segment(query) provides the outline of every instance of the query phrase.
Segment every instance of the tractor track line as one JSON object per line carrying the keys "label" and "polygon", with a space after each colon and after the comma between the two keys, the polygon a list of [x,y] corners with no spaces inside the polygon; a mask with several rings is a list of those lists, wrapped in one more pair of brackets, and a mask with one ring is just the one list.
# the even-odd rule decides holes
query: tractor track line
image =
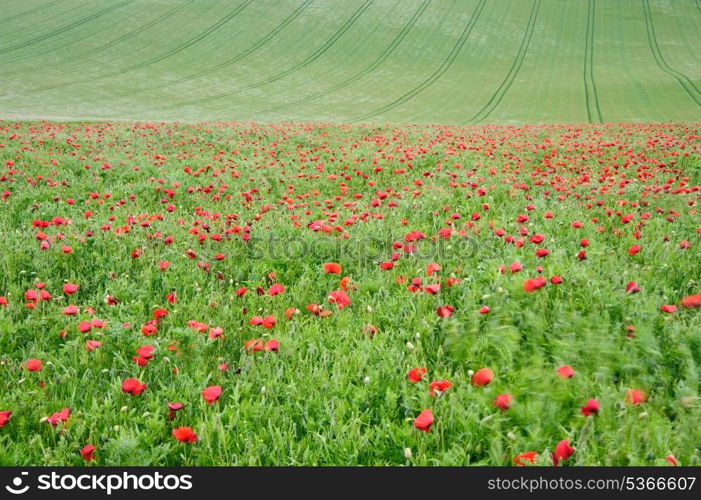
{"label": "tractor track line", "polygon": [[656,62],[659,68],[676,79],[680,85],[687,94],[697,105],[701,107],[701,99],[694,94],[701,94],[701,93],[687,76],[682,73],[675,70],[669,66],[663,56],[659,47],[654,29],[652,14],[648,0],[642,0],[643,8],[645,16],[648,40],[651,51]]}
{"label": "tractor track line", "polygon": [[233,57],[219,63],[207,69],[173,80],[157,85],[136,89],[128,94],[119,95],[118,97],[123,97],[126,95],[132,95],[133,93],[142,92],[158,88],[162,88],[192,80],[236,63],[259,49],[271,40],[276,36],[302,13],[314,0],[305,0],[301,5],[271,31],[247,49]]}
{"label": "tractor track line", "polygon": [[39,10],[46,9],[57,3],[59,3],[66,0],[55,0],[51,2],[32,8],[20,13],[1,19],[0,20],[0,24],[4,24],[4,23],[33,13]]}
{"label": "tractor track line", "polygon": [[[162,22],[197,0],[186,0],[185,2],[135,30],[102,45],[82,53],[71,59],[71,63],[82,60],[92,55],[124,41],[130,38],[146,31],[156,24]],[[60,47],[53,46],[48,49],[41,52],[35,52],[26,57],[20,56],[11,62],[25,62],[45,54],[55,52],[59,49],[73,45],[82,40],[94,35],[89,34],[80,38],[74,38]],[[34,89],[29,89],[26,91],[30,93],[48,89],[48,88],[41,87]]]}
{"label": "tractor track line", "polygon": [[301,62],[284,71],[259,82],[233,90],[181,103],[177,103],[166,107],[166,109],[171,109],[194,104],[199,104],[234,95],[272,83],[281,79],[302,69],[312,63],[327,51],[362,15],[367,10],[374,0],[366,0],[342,26],[337,32],[333,35],[320,47],[313,53]]}
{"label": "tractor track line", "polygon": [[[10,58],[4,58],[0,61],[0,65],[4,66],[9,64],[13,64],[19,62],[24,62],[33,58],[39,52],[32,51],[26,52],[23,54],[20,50],[20,54],[15,54]],[[67,16],[75,11],[80,12],[84,10],[84,6],[78,4],[78,6],[64,10],[59,13],[59,17]],[[33,29],[39,30],[47,24],[51,27],[53,27],[52,19],[48,19],[36,23],[33,27]],[[11,35],[28,30],[26,28],[22,28],[15,32],[10,32]],[[44,52],[51,52],[54,48],[52,43],[48,50]],[[6,72],[7,75],[12,73]]]}
{"label": "tractor track line", "polygon": [[30,46],[34,45],[77,27],[81,25],[96,19],[125,5],[132,3],[135,0],[125,0],[125,1],[107,8],[67,25],[33,39],[8,47],[0,48],[0,54],[4,54]]}
{"label": "tractor track line", "polygon": [[449,69],[466,42],[482,12],[486,0],[480,0],[459,38],[441,65],[436,71],[420,84],[409,91],[397,99],[373,111],[351,119],[352,122],[365,120],[390,110],[410,100],[430,86],[442,77]]}
{"label": "tractor track line", "polygon": [[252,0],[246,0],[224,17],[197,35],[167,52],[147,61],[141,62],[120,70],[116,70],[87,80],[80,80],[62,83],[31,90],[32,93],[56,89],[83,83],[90,83],[106,79],[150,66],[179,53],[202,40],[233,18],[254,1]]}
{"label": "tractor track line", "polygon": [[136,64],[116,73],[117,74],[121,74],[146,67],[157,63],[183,51],[193,45],[201,41],[235,17],[253,2],[253,0],[246,0],[234,10],[202,32],[198,35],[194,37],[168,52],[148,61]]}
{"label": "tractor track line", "polygon": [[79,60],[94,54],[120,43],[146,31],[155,25],[164,21],[187,7],[197,0],[185,0],[184,2],[169,11],[166,12],[157,18],[143,25],[137,29],[91,50],[81,54],[73,60]]}
{"label": "tractor track line", "polygon": [[505,78],[489,100],[467,123],[471,123],[484,120],[491,114],[501,101],[515,79],[520,69],[528,49],[533,33],[541,0],[535,0],[531,11],[526,29],[521,45],[514,61],[510,69]]}
{"label": "tractor track line", "polygon": [[593,73],[593,52],[595,9],[595,0],[589,0],[588,5],[587,26],[585,47],[584,68],[585,99],[588,119],[589,123],[602,123],[602,117],[599,105],[598,96]]}
{"label": "tractor track line", "polygon": [[407,24],[403,27],[395,38],[371,64],[348,79],[329,88],[306,97],[302,99],[269,109],[262,112],[272,112],[277,111],[301,104],[307,103],[347,87],[359,80],[381,65],[394,51],[410,32],[418,20],[423,14],[430,4],[432,0],[424,0]]}

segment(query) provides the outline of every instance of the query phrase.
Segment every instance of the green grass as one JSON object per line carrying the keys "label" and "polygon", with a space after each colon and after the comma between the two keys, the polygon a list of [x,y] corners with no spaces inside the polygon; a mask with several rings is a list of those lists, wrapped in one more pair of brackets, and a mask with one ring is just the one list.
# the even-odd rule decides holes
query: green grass
{"label": "green grass", "polygon": [[58,119],[243,120],[273,121],[300,120],[442,123],[588,123],[631,121],[697,121],[701,115],[701,7],[698,0],[500,0],[381,0],[327,1],[113,0],[102,2],[67,0],[47,2],[13,0],[4,3],[0,21],[0,116],[16,118],[51,117]]}
{"label": "green grass", "polygon": [[[557,442],[568,438],[576,450],[569,465],[663,465],[671,453],[684,465],[700,464],[701,314],[692,308],[665,315],[659,308],[701,291],[699,205],[699,125],[639,125],[564,127],[402,127],[224,124],[183,125],[0,123],[0,192],[9,192],[0,203],[0,294],[10,302],[0,309],[0,411],[12,410],[12,419],[0,429],[0,465],[82,464],[78,451],[89,442],[97,448],[95,463],[105,465],[358,465],[509,465],[518,453],[535,450],[546,465]],[[393,244],[415,229],[426,233],[415,256],[401,256],[393,270],[382,271],[376,262],[390,259]],[[344,276],[351,276],[351,305],[339,312],[326,298]],[[558,273],[565,281],[530,294],[523,291],[523,279],[536,276],[538,264],[547,278]],[[280,352],[245,353],[244,341],[260,337],[280,339]],[[27,309],[23,293],[41,281],[54,298]],[[68,225],[43,228],[51,247],[41,251],[34,222],[56,218],[68,219]],[[416,277],[442,283],[440,294],[410,293],[406,286]],[[143,337],[141,327],[159,306],[169,309],[155,336]],[[224,339],[212,340],[186,326],[191,319],[224,329]],[[431,408],[436,420],[428,435],[413,428],[412,421],[423,408]],[[196,444],[178,443],[170,433],[176,426],[191,426],[200,438]],[[488,387],[471,386],[470,372],[486,366],[496,373]],[[121,393],[121,382],[135,376],[149,386],[139,397]],[[143,368],[131,361],[137,347],[154,345],[156,357]],[[68,406],[73,412],[67,424],[53,428],[42,419]],[[77,322],[92,319],[88,306],[108,326],[81,335]],[[528,230],[522,249],[493,234],[497,227],[518,238],[520,227]],[[273,314],[278,322],[271,331],[248,324],[251,316]],[[208,407],[199,393],[209,385],[222,385],[221,399]],[[511,409],[502,412],[491,405],[497,394],[507,392],[516,399]],[[429,396],[428,384],[446,378],[454,385],[440,397]],[[628,389],[643,389],[650,397],[640,406],[625,404]],[[583,417],[579,409],[591,397],[602,404],[599,416]],[[306,227],[317,219],[343,228],[328,235]],[[427,380],[411,385],[406,374],[413,367],[427,367]],[[236,225],[251,227],[251,242],[224,231]],[[450,240],[430,240],[450,221],[457,232]],[[275,297],[255,293],[277,281],[287,290]],[[561,364],[571,364],[577,375],[567,381],[555,374]],[[448,303],[457,309],[451,318],[439,319],[435,308]],[[167,402],[186,404],[172,423],[168,418]],[[523,272],[501,274],[498,266],[521,261]],[[24,363],[33,357],[44,361],[42,372],[28,372]],[[340,262],[342,275],[325,275],[322,264]],[[313,302],[333,314],[320,318],[305,309]],[[61,288],[66,281],[81,286],[76,294],[65,298]],[[82,308],[78,318],[60,314],[69,303]],[[435,261],[443,267],[437,275],[426,277],[425,267]],[[578,260],[582,237],[588,239],[587,260]],[[637,281],[641,293],[625,294],[628,281]],[[104,344],[92,353],[85,351],[88,338]],[[537,246],[550,249],[548,258],[535,258]],[[167,304],[166,294],[177,290],[178,304]],[[290,306],[301,310],[288,321],[283,314]],[[546,236],[542,245],[529,242],[536,232]],[[165,273],[158,270],[161,259],[173,262]],[[643,249],[632,257],[627,249],[638,242]],[[372,339],[363,330],[370,324],[378,328]],[[234,293],[241,285],[250,289],[242,299]],[[515,219],[526,212],[531,219],[521,226]],[[105,304],[107,294],[119,299],[118,305]],[[626,337],[626,325],[635,325],[635,336]],[[486,316],[476,312],[484,304],[492,309]],[[164,204],[164,188],[176,191]],[[627,213],[635,216],[629,225],[620,221]],[[201,245],[194,231],[210,236]],[[448,287],[449,276],[463,280]]]}

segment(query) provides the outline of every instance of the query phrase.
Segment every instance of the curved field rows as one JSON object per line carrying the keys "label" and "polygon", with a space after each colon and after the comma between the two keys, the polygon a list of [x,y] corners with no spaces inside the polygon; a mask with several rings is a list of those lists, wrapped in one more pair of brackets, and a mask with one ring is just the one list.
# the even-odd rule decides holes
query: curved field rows
{"label": "curved field rows", "polygon": [[697,0],[644,0],[625,2],[606,0],[506,0],[498,2],[479,0],[267,0],[263,1],[237,0],[111,0],[97,3],[84,0],[58,0],[43,2],[9,2],[0,18],[0,116],[12,118],[199,120],[245,120],[274,121],[297,120],[450,123],[530,123],[626,121],[698,121],[701,116],[701,6]]}

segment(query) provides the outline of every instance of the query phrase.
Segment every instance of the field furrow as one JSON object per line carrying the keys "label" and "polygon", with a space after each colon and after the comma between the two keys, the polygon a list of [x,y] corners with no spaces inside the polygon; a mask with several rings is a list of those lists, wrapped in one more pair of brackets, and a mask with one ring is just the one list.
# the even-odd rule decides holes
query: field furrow
{"label": "field furrow", "polygon": [[587,28],[585,48],[584,71],[585,93],[588,121],[590,123],[601,123],[602,119],[593,72],[594,62],[594,53],[593,42],[595,30],[595,4],[596,0],[589,0],[588,5],[587,24]]}
{"label": "field furrow", "polygon": [[672,68],[668,65],[659,47],[656,36],[652,14],[650,9],[649,0],[642,0],[643,7],[645,14],[646,26],[650,49],[659,68],[666,72],[679,82],[680,85],[687,94],[697,105],[701,107],[701,93],[692,81],[687,76]]}
{"label": "field furrow", "polygon": [[486,119],[498,105],[510,88],[520,69],[529,47],[536,21],[540,4],[540,0],[535,0],[533,4],[521,45],[512,65],[504,79],[492,96],[476,114],[470,118],[469,123],[478,123]]}
{"label": "field furrow", "polygon": [[429,87],[439,79],[446,73],[453,63],[465,44],[474,26],[477,22],[480,16],[486,0],[480,0],[475,10],[460,36],[445,59],[435,72],[430,75],[426,80],[397,99],[369,113],[353,118],[352,121],[363,121],[375,117],[392,109],[410,100]]}
{"label": "field furrow", "polygon": [[229,2],[225,0],[161,0],[155,5],[146,0],[106,0],[98,5],[85,0],[55,0],[42,6],[36,2],[14,6],[0,23],[0,94],[0,116],[79,119],[218,120],[298,121],[317,120],[334,122],[373,121],[433,123],[559,123],[662,120],[693,121],[701,118],[701,13],[698,0],[641,0],[641,4],[608,0],[501,0],[497,3],[480,0],[274,0]]}

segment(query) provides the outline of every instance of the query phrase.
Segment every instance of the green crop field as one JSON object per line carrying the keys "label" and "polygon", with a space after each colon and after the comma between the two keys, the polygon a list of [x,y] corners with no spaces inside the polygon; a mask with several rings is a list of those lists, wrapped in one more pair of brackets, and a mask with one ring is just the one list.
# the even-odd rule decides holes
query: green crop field
{"label": "green crop field", "polygon": [[0,466],[58,465],[163,466],[287,465],[700,466],[701,456],[701,0],[0,0]]}
{"label": "green crop field", "polygon": [[97,2],[85,0],[4,0],[0,12],[0,115],[7,118],[199,120],[295,120],[405,122],[465,124],[476,123],[592,123],[630,121],[695,121],[701,112],[701,0],[259,0],[114,0]]}

